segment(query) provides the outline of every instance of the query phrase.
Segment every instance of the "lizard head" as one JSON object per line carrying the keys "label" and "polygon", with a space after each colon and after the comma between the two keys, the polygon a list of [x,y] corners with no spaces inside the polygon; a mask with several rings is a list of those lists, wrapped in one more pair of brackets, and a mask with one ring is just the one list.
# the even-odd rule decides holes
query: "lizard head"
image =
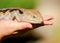
{"label": "lizard head", "polygon": [[25,11],[24,9],[22,16],[23,14],[23,20],[31,23],[38,24],[42,22],[43,20],[41,15],[39,11],[31,9],[28,10],[27,8]]}

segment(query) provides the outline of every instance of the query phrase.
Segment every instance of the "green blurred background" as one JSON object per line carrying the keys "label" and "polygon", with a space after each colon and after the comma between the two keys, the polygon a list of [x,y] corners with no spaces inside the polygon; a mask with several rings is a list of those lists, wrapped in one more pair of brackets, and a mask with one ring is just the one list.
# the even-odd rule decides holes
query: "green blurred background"
{"label": "green blurred background", "polygon": [[23,8],[30,8],[28,9],[36,7],[35,6],[35,1],[37,0],[0,0],[0,8],[8,8],[12,7],[16,7],[20,8],[18,7]]}
{"label": "green blurred background", "polygon": [[[44,31],[43,31],[43,33],[45,35],[45,34],[48,34],[48,36],[46,35],[46,37],[48,37],[49,39],[48,40],[49,40],[49,43],[60,43],[60,24],[59,23],[60,23],[60,12],[59,12],[60,11],[58,7],[60,6],[60,4],[59,3],[60,3],[60,1],[59,0],[56,0],[56,1],[54,0],[52,1],[52,0],[39,0],[39,3],[37,8],[40,10],[40,12],[45,15],[46,14],[46,15],[50,15],[54,17],[54,21],[53,22],[54,22],[54,25],[52,27],[47,26],[47,27],[44,27],[44,29],[43,30],[45,30],[45,28],[47,29],[48,28],[48,30],[44,32]],[[0,10],[1,8],[10,8],[10,7],[13,7],[13,8],[18,7],[18,8],[27,8],[27,9],[32,9],[36,7],[36,2],[37,2],[37,0],[0,0]],[[41,28],[38,32],[40,33]],[[50,38],[53,39],[50,41]],[[50,32],[50,28],[52,31]],[[32,41],[28,43],[32,43]],[[51,35],[51,37],[48,37],[49,36]],[[40,5],[40,2],[41,2],[41,5]],[[52,33],[54,34],[52,35]],[[49,3],[51,3],[49,4]],[[58,3],[59,2],[59,3]],[[48,3],[48,4],[47,3]],[[59,11],[58,10],[59,10]],[[49,32],[50,32],[50,33]],[[51,33],[51,34],[50,34]],[[39,35],[39,34],[38,35]]]}

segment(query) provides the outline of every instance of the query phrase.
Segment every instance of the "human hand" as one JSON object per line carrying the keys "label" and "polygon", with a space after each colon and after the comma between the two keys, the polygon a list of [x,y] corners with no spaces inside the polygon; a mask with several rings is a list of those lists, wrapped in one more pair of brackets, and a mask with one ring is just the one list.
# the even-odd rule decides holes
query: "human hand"
{"label": "human hand", "polygon": [[44,16],[43,18],[44,22],[43,20],[44,25],[52,25],[54,23],[51,21],[49,21],[53,19],[53,17],[49,16]]}
{"label": "human hand", "polygon": [[0,20],[0,39],[5,36],[12,34],[17,30],[22,30],[26,28],[32,28],[32,25],[28,23],[24,22],[20,22],[20,23],[16,21],[6,20]]}

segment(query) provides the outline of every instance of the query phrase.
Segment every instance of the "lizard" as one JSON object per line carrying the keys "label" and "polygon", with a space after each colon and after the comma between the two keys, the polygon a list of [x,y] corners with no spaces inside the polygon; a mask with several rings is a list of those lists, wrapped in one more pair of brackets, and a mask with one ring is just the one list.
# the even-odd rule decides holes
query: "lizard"
{"label": "lizard", "polygon": [[5,9],[0,9],[0,19],[5,19],[14,20],[21,21],[19,22],[23,21],[35,24],[41,24],[43,20],[43,19],[39,11],[34,9],[29,9],[17,8],[3,8]]}
{"label": "lizard", "polygon": [[[4,9],[0,9],[0,19],[7,19],[7,20],[13,20],[14,21],[14,20],[17,20],[18,22],[22,22],[23,20],[24,22],[28,22],[32,24],[33,28],[30,30],[35,29],[43,25],[43,19],[41,13],[38,10],[35,9],[24,9],[24,8],[4,8]],[[31,32],[31,31],[29,31],[30,29],[26,29],[27,30],[15,31],[13,34],[18,33],[17,35],[14,36],[25,36],[25,33],[27,32],[27,34],[29,34],[29,32]],[[29,31],[29,32],[28,31]]]}

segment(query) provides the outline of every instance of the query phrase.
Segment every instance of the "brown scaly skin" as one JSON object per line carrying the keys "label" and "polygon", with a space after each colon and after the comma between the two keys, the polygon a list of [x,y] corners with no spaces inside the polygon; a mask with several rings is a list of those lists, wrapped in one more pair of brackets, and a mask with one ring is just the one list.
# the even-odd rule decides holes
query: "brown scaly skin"
{"label": "brown scaly skin", "polygon": [[7,19],[12,20],[23,21],[36,24],[41,24],[43,20],[41,15],[39,11],[32,9],[25,9],[19,8],[21,9],[17,8],[9,8],[5,9],[0,9],[0,19]]}

